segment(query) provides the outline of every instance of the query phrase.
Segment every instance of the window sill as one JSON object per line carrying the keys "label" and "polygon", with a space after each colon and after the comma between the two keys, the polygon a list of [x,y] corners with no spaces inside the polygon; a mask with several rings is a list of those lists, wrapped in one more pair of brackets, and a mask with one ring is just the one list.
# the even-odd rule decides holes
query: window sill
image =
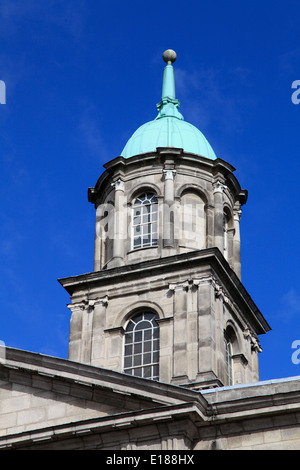
{"label": "window sill", "polygon": [[146,250],[153,249],[157,249],[158,247],[158,245],[152,245],[154,246],[145,247],[134,249],[131,250],[126,253],[129,254],[130,254]]}

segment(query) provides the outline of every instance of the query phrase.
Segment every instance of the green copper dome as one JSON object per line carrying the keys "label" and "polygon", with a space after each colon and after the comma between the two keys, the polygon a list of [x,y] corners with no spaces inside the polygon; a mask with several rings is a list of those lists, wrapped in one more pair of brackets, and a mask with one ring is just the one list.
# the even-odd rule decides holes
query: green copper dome
{"label": "green copper dome", "polygon": [[121,154],[125,158],[129,158],[133,156],[153,151],[158,147],[170,147],[181,148],[186,152],[197,154],[210,159],[216,159],[215,153],[207,140],[201,132],[194,126],[186,121],[178,110],[180,103],[175,97],[175,82],[174,69],[172,64],[176,59],[176,53],[171,50],[166,50],[163,57],[167,65],[164,70],[162,96],[161,102],[157,105],[158,115],[154,120],[146,123],[139,127],[126,144]]}

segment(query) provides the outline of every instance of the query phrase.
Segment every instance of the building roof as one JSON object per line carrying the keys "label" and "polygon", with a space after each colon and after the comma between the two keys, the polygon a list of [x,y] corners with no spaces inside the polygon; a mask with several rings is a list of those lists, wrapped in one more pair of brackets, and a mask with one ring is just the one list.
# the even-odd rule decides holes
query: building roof
{"label": "building roof", "polygon": [[[158,382],[63,359],[11,348],[5,348],[5,359],[0,361],[2,409],[0,424],[0,449],[56,450],[65,449],[121,449],[125,443],[142,446],[154,442],[153,451],[163,439],[184,438],[184,443],[191,442],[194,449],[209,448],[210,444],[236,447],[242,441],[242,448],[251,446],[251,433],[258,436],[257,448],[285,448],[288,444],[297,449],[297,435],[294,428],[299,425],[299,419],[300,377],[295,377],[259,383],[197,391],[180,386]],[[282,442],[263,441],[260,432],[273,430],[282,432]]]}
{"label": "building roof", "polygon": [[159,104],[157,105],[158,113],[157,117],[153,120],[144,124],[137,129],[126,144],[121,154],[125,158],[129,158],[133,156],[149,152],[154,151],[159,147],[168,147],[181,148],[186,152],[193,153],[214,160],[216,156],[211,146],[203,134],[193,125],[185,121],[183,116],[179,111],[180,102],[176,99],[175,90],[175,73],[172,64],[176,59],[176,52],[169,50],[164,53],[163,58],[167,64],[164,70],[162,93],[162,98]]}

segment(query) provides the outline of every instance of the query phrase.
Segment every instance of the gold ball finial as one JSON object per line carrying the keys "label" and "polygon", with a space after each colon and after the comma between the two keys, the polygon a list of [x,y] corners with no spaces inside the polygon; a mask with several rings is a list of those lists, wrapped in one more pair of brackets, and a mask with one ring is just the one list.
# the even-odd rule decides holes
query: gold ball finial
{"label": "gold ball finial", "polygon": [[170,65],[176,61],[177,55],[175,51],[171,49],[167,49],[163,54],[163,60],[168,64],[166,65]]}

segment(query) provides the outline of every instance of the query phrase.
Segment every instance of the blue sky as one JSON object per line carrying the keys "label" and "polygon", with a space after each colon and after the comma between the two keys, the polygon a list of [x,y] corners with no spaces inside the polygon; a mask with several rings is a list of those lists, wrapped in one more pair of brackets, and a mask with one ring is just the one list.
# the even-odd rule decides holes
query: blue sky
{"label": "blue sky", "polygon": [[299,230],[299,208],[300,106],[292,103],[292,81],[300,79],[300,1],[201,1],[187,0],[181,4],[172,1],[32,0],[0,0],[0,79],[6,83],[6,105],[0,105],[1,178],[0,245],[1,310],[0,339],[9,346],[67,358],[70,313],[66,306],[70,299],[56,279],[93,271],[94,208],[87,200],[87,188],[96,184],[104,163],[120,154],[126,142],[138,126],[156,117],[156,104],[160,100],[163,68],[162,53],[167,47],[176,50],[178,58],[175,64],[177,98],[181,101],[180,109],[186,120],[200,129],[208,139],[217,155],[233,165],[242,188],[249,190],[249,196],[241,221],[243,283],[273,329],[261,339],[263,351],[260,357],[261,380],[300,375],[300,365],[292,363],[292,342],[300,339]]}

